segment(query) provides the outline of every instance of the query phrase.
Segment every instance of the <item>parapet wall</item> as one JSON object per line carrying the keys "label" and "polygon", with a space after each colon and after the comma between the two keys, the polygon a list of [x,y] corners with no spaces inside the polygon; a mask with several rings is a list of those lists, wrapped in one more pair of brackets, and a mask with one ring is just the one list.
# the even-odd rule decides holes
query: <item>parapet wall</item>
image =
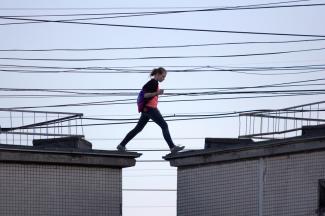
{"label": "parapet wall", "polygon": [[[118,216],[122,215],[122,168],[135,165],[135,158],[141,155],[133,152],[123,153],[115,151],[107,151],[95,150],[84,148],[79,149],[80,145],[71,145],[67,149],[62,145],[58,148],[53,145],[53,141],[57,142],[59,141],[51,139],[48,149],[45,144],[37,147],[29,146],[0,145],[0,215],[13,216],[39,216],[50,215],[71,216],[75,215],[82,216],[96,215],[101,216],[107,215],[114,216]],[[70,140],[80,142],[79,138]]]}

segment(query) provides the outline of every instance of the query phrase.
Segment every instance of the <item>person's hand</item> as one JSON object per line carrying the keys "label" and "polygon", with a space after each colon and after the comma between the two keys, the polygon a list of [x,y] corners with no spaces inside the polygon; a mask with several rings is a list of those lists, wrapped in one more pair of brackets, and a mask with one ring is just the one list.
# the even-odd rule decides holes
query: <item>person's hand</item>
{"label": "person's hand", "polygon": [[158,94],[156,95],[160,95],[164,94],[164,90],[163,89],[159,89],[158,93],[157,91]]}

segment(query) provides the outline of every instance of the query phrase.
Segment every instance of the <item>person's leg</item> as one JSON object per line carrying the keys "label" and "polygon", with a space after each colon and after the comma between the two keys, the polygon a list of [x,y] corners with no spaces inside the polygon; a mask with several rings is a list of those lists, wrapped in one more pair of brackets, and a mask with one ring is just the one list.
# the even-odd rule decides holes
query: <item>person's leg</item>
{"label": "person's leg", "polygon": [[171,150],[174,146],[175,148],[175,145],[172,140],[169,130],[168,125],[164,119],[163,118],[161,114],[158,109],[150,108],[148,111],[148,113],[150,117],[154,122],[160,126],[162,130],[163,136],[169,147]]}
{"label": "person's leg", "polygon": [[131,130],[121,142],[119,145],[125,147],[128,142],[135,137],[138,133],[142,131],[142,130],[148,122],[149,120],[149,116],[147,114],[143,113],[141,113],[141,116],[137,124],[134,129]]}

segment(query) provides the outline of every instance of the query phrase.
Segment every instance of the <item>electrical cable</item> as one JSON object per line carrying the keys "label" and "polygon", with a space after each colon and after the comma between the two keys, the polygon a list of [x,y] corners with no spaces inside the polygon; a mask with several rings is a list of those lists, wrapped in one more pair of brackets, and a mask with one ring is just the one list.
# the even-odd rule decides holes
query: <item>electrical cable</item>
{"label": "electrical cable", "polygon": [[301,40],[293,40],[271,41],[253,41],[235,42],[215,43],[195,44],[173,45],[151,46],[145,46],[123,47],[115,47],[93,48],[64,48],[42,49],[0,49],[0,52],[42,52],[63,51],[96,51],[117,50],[131,50],[152,49],[161,49],[180,48],[201,47],[215,46],[234,45],[241,45],[262,44],[281,44],[300,43],[311,42],[324,41],[325,39],[303,39]]}
{"label": "electrical cable", "polygon": [[46,58],[21,58],[13,57],[15,58],[4,57],[0,57],[0,60],[4,60],[25,61],[60,61],[64,62],[79,61],[85,62],[86,61],[121,61],[128,60],[126,61],[135,60],[142,60],[163,59],[179,59],[200,58],[224,58],[245,57],[252,57],[259,56],[274,55],[285,54],[294,53],[305,52],[316,51],[320,51],[325,50],[325,48],[317,48],[313,49],[291,50],[286,51],[270,52],[257,53],[239,54],[221,55],[191,56],[160,56],[138,57],[131,57],[109,58],[98,58],[72,59]]}
{"label": "electrical cable", "polygon": [[[104,101],[92,102],[81,103],[67,104],[53,105],[35,106],[13,107],[10,108],[12,109],[20,109],[51,108],[65,107],[86,106],[98,106],[119,105],[134,104],[136,100],[137,99],[125,99],[123,100]],[[250,99],[279,97],[300,96],[307,95],[305,96],[318,95],[322,95],[325,93],[312,93],[314,94],[308,93],[310,94],[304,93],[296,94],[292,93],[288,93],[286,94],[269,95],[251,96],[229,97],[210,98],[192,99],[173,100],[161,101],[159,101],[164,103],[179,102],[187,102],[208,101],[214,101],[227,100],[246,99]]]}
{"label": "electrical cable", "polygon": [[[177,14],[182,13],[205,12],[223,11],[236,10],[268,9],[281,8],[287,8],[306,7],[325,6],[325,4],[314,4],[292,5],[277,5],[278,4],[298,2],[302,1],[288,1],[286,2],[280,2],[261,4],[248,5],[236,6],[221,7],[190,10],[167,11],[157,11],[125,13],[112,13],[90,14],[71,14],[49,15],[31,15],[9,16],[17,18],[25,17],[23,18],[30,17],[55,17],[78,16],[103,16],[105,17],[84,18],[75,19],[61,20],[57,21],[79,21],[99,19],[118,18],[136,17],[141,16],[156,15]],[[108,15],[116,15],[107,17],[106,16]],[[267,6],[269,5],[274,5],[276,6]]]}
{"label": "electrical cable", "polygon": [[[309,70],[307,69],[314,70],[318,69],[320,70],[325,69],[325,64],[320,64],[316,65],[303,65],[283,66],[273,67],[275,66],[259,67],[248,67],[212,66],[206,65],[208,66],[164,66],[169,67],[168,71],[172,73],[182,73],[187,72],[185,73],[220,72],[238,72],[243,71],[247,72],[258,71],[272,71],[291,70],[289,71]],[[112,73],[127,74],[140,73],[140,74],[144,73],[148,74],[148,69],[135,69],[138,67],[118,67],[120,68],[112,67],[69,67],[47,66],[18,65],[6,64],[0,64],[0,67],[7,68],[23,68],[23,70],[17,70],[17,72],[24,72],[22,71],[31,72],[36,72],[34,73],[43,72],[37,69],[60,69],[60,71],[43,71],[50,73],[61,73],[66,72],[73,73],[71,72],[80,73],[86,73],[80,70],[92,70],[101,71],[100,73]],[[175,67],[187,67],[187,69],[172,69]],[[89,73],[97,73],[94,71],[86,72]],[[13,73],[17,69],[11,69]],[[27,68],[33,70],[25,70]],[[150,66],[151,69],[155,66]],[[6,71],[6,69],[1,70]],[[66,70],[62,71],[61,69]]]}
{"label": "electrical cable", "polygon": [[[125,10],[144,9],[165,9],[192,8],[211,8],[207,6],[204,7],[200,6],[201,7],[196,6],[192,7],[178,7],[172,6],[174,7],[108,7],[92,8],[88,7],[84,8],[52,8],[54,7],[50,8],[0,8],[0,10],[21,10],[25,11],[30,10],[113,10],[111,9],[120,10]],[[291,1],[279,2],[268,3],[265,5],[270,4],[282,4],[289,3],[302,2],[313,1],[311,0],[295,0]]]}
{"label": "electrical cable", "polygon": [[48,23],[58,23],[71,24],[86,25],[111,27],[132,28],[141,29],[162,30],[182,31],[191,32],[195,32],[216,33],[241,34],[258,35],[280,36],[301,37],[306,37],[325,38],[325,35],[309,34],[303,34],[287,33],[265,32],[240,31],[228,30],[224,30],[204,29],[184,28],[170,27],[154,26],[132,25],[121,24],[101,23],[97,23],[69,21],[63,21],[34,19],[20,18],[16,18],[8,16],[0,16],[0,19],[14,20],[29,21],[34,21]]}
{"label": "electrical cable", "polygon": [[[301,93],[299,92],[308,93],[320,93],[325,92],[325,89],[298,89],[288,90],[290,89],[282,90],[265,90],[243,91],[232,91],[229,89],[215,90],[213,89],[209,91],[182,92],[177,92],[165,93],[164,96],[161,96],[162,98],[180,96],[206,96],[221,95],[238,94],[236,95],[243,94],[273,94],[294,93]],[[61,94],[57,95],[49,94],[26,94],[22,95],[18,94],[10,95],[11,94],[1,95],[0,93],[0,97],[5,98],[57,98],[70,97],[68,98],[75,97],[101,97],[106,96],[112,97],[116,96],[120,97],[129,96],[137,96],[138,92],[124,92],[102,93],[80,93],[76,92],[68,95],[66,94]],[[286,88],[291,86],[289,85],[284,85],[280,86],[272,86],[279,88]],[[301,86],[307,87],[312,85],[310,84],[304,85],[293,85],[294,87]],[[109,102],[121,102],[121,100],[111,101]],[[266,88],[271,86],[263,86]],[[29,91],[35,91],[34,89]],[[67,93],[66,91],[61,93]],[[323,85],[321,84],[315,84],[318,85]],[[127,101],[130,99],[126,99]],[[55,91],[58,92],[60,91]]]}

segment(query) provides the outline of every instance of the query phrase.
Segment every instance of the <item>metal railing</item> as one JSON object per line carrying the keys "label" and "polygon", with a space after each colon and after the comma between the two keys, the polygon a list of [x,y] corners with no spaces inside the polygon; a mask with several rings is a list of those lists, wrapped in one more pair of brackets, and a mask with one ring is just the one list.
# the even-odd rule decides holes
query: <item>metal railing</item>
{"label": "metal railing", "polygon": [[35,111],[11,109],[0,108],[0,144],[25,145],[32,145],[32,141],[35,139],[44,139],[64,137],[72,136],[76,136],[83,137],[82,116],[84,115],[80,113],[55,112],[39,111]]}
{"label": "metal railing", "polygon": [[301,135],[301,131],[303,126],[314,126],[322,124],[325,124],[325,100],[320,102],[310,103],[297,106],[290,107],[282,109],[272,110],[264,110],[260,111],[250,112],[243,113],[239,115],[239,138],[249,138],[257,140],[263,140],[282,139]]}

